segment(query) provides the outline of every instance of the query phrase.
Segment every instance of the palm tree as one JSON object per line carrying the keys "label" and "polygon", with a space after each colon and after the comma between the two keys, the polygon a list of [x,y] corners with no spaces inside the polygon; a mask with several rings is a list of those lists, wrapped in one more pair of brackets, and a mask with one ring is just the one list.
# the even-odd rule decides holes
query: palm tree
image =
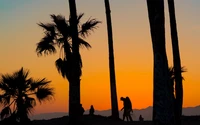
{"label": "palm tree", "polygon": [[80,79],[81,73],[80,75],[81,70],[80,59],[79,45],[78,38],[78,26],[77,17],[76,4],[75,0],[69,0],[69,8],[71,17],[70,22],[69,22],[71,26],[71,30],[72,46],[72,52],[73,50],[72,57],[72,63],[73,61],[72,69],[73,69],[71,73],[73,74],[72,78],[72,82],[69,89],[70,89],[69,96],[69,124],[73,125],[74,124],[80,124],[79,106],[80,104]]}
{"label": "palm tree", "polygon": [[[39,23],[39,26],[42,27],[45,31],[45,35],[43,39],[37,44],[36,52],[40,55],[44,55],[53,54],[57,52],[56,49],[60,49],[60,55],[59,59],[56,60],[55,64],[58,70],[58,71],[63,77],[64,78],[68,79],[69,83],[69,113],[70,119],[75,119],[76,122],[78,117],[77,115],[79,114],[78,107],[80,103],[80,79],[82,72],[81,67],[82,69],[82,63],[81,56],[78,50],[78,54],[75,46],[78,46],[78,49],[81,47],[91,48],[90,44],[85,41],[84,38],[86,38],[91,32],[92,31],[97,28],[97,24],[101,23],[102,22],[95,20],[97,19],[88,19],[85,23],[81,24],[80,21],[84,14],[79,14],[81,15],[78,15],[76,20],[78,27],[78,41],[73,42],[73,30],[75,28],[71,26],[72,16],[67,21],[64,16],[60,15],[51,15],[51,17],[53,22],[51,23],[43,24],[45,23]],[[77,45],[73,43],[78,43],[78,45]]]}
{"label": "palm tree", "polygon": [[106,13],[107,26],[108,38],[109,54],[109,63],[110,75],[110,79],[111,95],[111,100],[112,112],[112,116],[114,119],[118,119],[119,118],[118,103],[117,98],[116,85],[115,72],[114,55],[113,42],[112,25],[111,16],[110,12],[111,13],[110,9],[109,0],[104,0]]}
{"label": "palm tree", "polygon": [[33,109],[36,105],[36,99],[41,103],[47,100],[53,99],[52,98],[54,94],[53,89],[54,88],[49,87],[49,85],[51,81],[47,81],[45,78],[41,79],[34,80],[32,77],[29,77],[29,72],[28,70],[24,70],[23,67],[21,69],[17,71],[12,74],[7,74],[1,75],[0,80],[0,102],[3,106],[3,108],[0,115],[2,120],[7,118],[10,117],[14,117],[15,121],[19,121],[22,123],[29,121],[28,115],[33,111]]}
{"label": "palm tree", "polygon": [[168,62],[166,53],[165,42],[165,35],[164,6],[164,0],[146,0],[147,2],[148,14],[150,26],[150,30],[151,34],[153,48],[154,64],[154,69],[153,98],[153,120],[155,124],[164,125],[172,125],[173,123],[173,115],[174,117],[173,110],[173,101],[172,92],[170,86],[168,67]]}
{"label": "palm tree", "polygon": [[177,31],[176,20],[175,11],[174,0],[168,0],[169,13],[170,19],[171,35],[172,44],[173,56],[174,72],[176,85],[175,83],[176,96],[175,107],[175,112],[176,124],[181,124],[182,109],[183,101],[183,90],[181,68],[181,62],[179,50],[178,37]]}

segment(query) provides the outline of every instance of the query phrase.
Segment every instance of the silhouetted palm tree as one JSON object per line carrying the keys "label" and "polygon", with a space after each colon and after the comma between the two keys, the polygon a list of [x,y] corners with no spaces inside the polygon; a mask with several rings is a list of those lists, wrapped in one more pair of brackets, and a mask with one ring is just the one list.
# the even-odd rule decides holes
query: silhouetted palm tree
{"label": "silhouetted palm tree", "polygon": [[172,44],[173,54],[174,71],[176,85],[175,83],[176,96],[175,107],[175,112],[176,124],[181,124],[182,109],[183,101],[183,90],[181,68],[181,62],[179,50],[178,37],[177,31],[176,20],[175,11],[174,0],[168,0],[169,12],[170,19],[171,35]]}
{"label": "silhouetted palm tree", "polygon": [[71,125],[76,124],[80,124],[80,117],[79,113],[80,105],[80,79],[81,73],[80,75],[81,70],[80,59],[79,45],[78,38],[79,37],[78,32],[78,26],[77,17],[76,4],[75,0],[68,0],[69,4],[69,8],[71,17],[70,22],[69,22],[71,26],[71,30],[72,46],[73,55],[72,58],[73,66],[72,64],[73,74],[69,92],[69,124]]}
{"label": "silhouetted palm tree", "polygon": [[[81,56],[79,52],[79,48],[82,47],[91,48],[90,44],[85,41],[84,38],[86,38],[91,32],[92,31],[97,28],[97,24],[101,23],[95,19],[88,19],[85,23],[81,24],[80,21],[84,14],[79,14],[75,22],[77,22],[78,28],[78,36],[79,34],[78,40],[74,42],[73,37],[73,31],[74,27],[71,26],[70,22],[72,21],[72,17],[68,20],[67,20],[61,15],[50,15],[53,20],[52,24],[51,22],[46,24],[40,23],[39,26],[45,29],[45,34],[44,38],[37,44],[36,52],[40,55],[41,54],[49,55],[47,54],[53,54],[57,52],[56,49],[60,49],[60,57],[55,63],[57,68],[59,72],[63,77],[68,79],[69,83],[69,111],[70,119],[72,119],[71,117],[78,119],[77,118],[78,107],[80,103],[80,79],[82,72],[81,67],[82,69],[82,63]],[[78,51],[77,49],[78,46]]]}
{"label": "silhouetted palm tree", "polygon": [[29,72],[28,70],[24,70],[23,67],[18,71],[17,71],[12,74],[7,74],[1,75],[0,82],[0,102],[3,106],[3,108],[0,115],[1,115],[1,119],[4,119],[10,117],[14,117],[15,121],[20,121],[21,123],[28,122],[29,120],[28,116],[36,105],[36,99],[41,103],[48,100],[52,99],[53,95],[54,95],[53,88],[49,87],[49,83],[52,81],[48,81],[44,78],[35,80],[31,77],[29,77]]}
{"label": "silhouetted palm tree", "polygon": [[110,14],[111,12],[110,7],[109,0],[104,0],[106,13],[107,27],[108,38],[109,54],[109,63],[110,75],[110,79],[111,95],[111,99],[112,113],[112,117],[116,119],[120,118],[119,117],[118,105],[117,96],[116,86],[115,71],[114,57],[113,40],[112,27],[111,14]]}
{"label": "silhouetted palm tree", "polygon": [[173,98],[172,94],[173,94],[170,87],[170,81],[168,69],[168,62],[166,53],[165,42],[165,23],[164,18],[165,20],[164,13],[164,0],[146,0],[147,2],[148,14],[150,26],[151,35],[153,48],[154,64],[154,73],[153,100],[153,120],[155,124],[164,125],[172,125],[174,121],[173,104]]}

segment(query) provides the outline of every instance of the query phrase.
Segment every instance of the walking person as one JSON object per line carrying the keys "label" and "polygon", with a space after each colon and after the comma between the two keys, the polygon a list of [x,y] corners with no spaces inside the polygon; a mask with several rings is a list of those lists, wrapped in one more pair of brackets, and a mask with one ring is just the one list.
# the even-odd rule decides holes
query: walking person
{"label": "walking person", "polygon": [[129,97],[123,98],[125,97],[121,97],[120,100],[123,101],[123,109],[122,107],[121,111],[124,110],[123,117],[123,121],[124,121],[126,117],[127,121],[132,121],[132,117],[131,117],[130,113],[132,110],[132,105],[130,100]]}
{"label": "walking person", "polygon": [[133,121],[131,116],[131,112],[133,112],[132,105],[130,98],[128,96],[126,97],[127,109],[127,116],[131,122],[132,121]]}

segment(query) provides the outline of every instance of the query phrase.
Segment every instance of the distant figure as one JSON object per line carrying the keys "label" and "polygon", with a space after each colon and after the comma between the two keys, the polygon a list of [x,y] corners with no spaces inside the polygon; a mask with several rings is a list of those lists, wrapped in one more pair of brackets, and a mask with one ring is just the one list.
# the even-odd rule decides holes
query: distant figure
{"label": "distant figure", "polygon": [[132,105],[130,100],[129,97],[123,98],[125,97],[121,97],[120,100],[124,102],[123,103],[124,107],[120,110],[122,111],[124,109],[123,117],[123,121],[124,121],[126,117],[127,121],[130,121],[128,120],[133,121],[131,116],[130,113],[132,110]]}
{"label": "distant figure", "polygon": [[93,106],[92,104],[89,111],[89,115],[94,115],[94,111],[95,111]]}
{"label": "distant figure", "polygon": [[144,121],[144,117],[143,119],[142,115],[139,116],[139,121]]}
{"label": "distant figure", "polygon": [[82,108],[82,104],[80,104],[80,115],[82,116],[83,115],[85,111],[83,107]]}

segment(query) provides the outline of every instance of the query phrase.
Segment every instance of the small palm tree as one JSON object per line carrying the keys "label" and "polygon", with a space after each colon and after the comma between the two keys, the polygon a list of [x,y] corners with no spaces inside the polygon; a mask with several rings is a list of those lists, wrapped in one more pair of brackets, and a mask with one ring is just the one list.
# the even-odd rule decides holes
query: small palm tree
{"label": "small palm tree", "polygon": [[1,75],[0,80],[0,102],[3,106],[3,108],[0,115],[2,120],[6,118],[11,117],[18,121],[22,123],[29,121],[28,115],[33,111],[34,106],[36,106],[36,99],[41,103],[44,101],[52,99],[53,95],[54,95],[53,88],[50,88],[48,84],[52,81],[47,81],[45,78],[41,79],[34,80],[31,76],[29,79],[29,72],[28,70],[24,70],[23,67],[18,71],[17,71],[12,74],[7,74]]}

